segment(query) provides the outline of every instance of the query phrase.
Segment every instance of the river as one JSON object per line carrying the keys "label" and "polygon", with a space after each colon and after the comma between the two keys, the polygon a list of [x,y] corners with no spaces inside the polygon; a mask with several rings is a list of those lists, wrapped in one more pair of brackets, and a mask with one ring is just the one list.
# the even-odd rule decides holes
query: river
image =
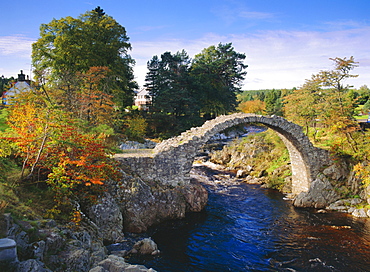
{"label": "river", "polygon": [[296,209],[277,191],[262,188],[258,185],[252,185],[236,182],[232,179],[220,182],[217,177],[221,172],[202,166],[196,166],[194,171],[201,175],[208,175],[208,180],[204,184],[209,192],[209,202],[204,212],[188,214],[186,219],[171,221],[151,229],[147,234],[156,242],[161,252],[160,256],[140,257],[134,256],[127,260],[131,263],[142,264],[161,272],[170,271],[194,272],[202,271],[370,271],[370,219],[356,218],[340,213],[321,213],[312,209]]}

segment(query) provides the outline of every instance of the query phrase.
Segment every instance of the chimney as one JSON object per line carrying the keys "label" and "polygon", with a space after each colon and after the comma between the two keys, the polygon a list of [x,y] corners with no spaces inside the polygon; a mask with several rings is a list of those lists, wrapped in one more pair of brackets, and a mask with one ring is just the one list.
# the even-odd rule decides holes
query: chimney
{"label": "chimney", "polygon": [[23,71],[22,69],[20,74],[18,74],[18,82],[25,81],[25,74],[24,76]]}

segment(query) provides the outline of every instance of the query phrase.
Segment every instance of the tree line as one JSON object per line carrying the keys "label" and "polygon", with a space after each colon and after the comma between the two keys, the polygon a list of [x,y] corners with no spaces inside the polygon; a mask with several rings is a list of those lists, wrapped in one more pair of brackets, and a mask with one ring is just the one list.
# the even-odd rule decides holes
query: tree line
{"label": "tree line", "polygon": [[149,120],[156,122],[157,135],[163,135],[170,136],[175,135],[182,131],[201,124],[206,120],[211,119],[221,114],[226,114],[235,111],[237,104],[236,96],[241,90],[241,84],[246,73],[244,69],[248,67],[243,62],[245,55],[235,51],[231,43],[214,45],[205,49],[191,60],[185,50],[180,51],[174,54],[166,52],[159,57],[155,56],[148,62],[147,66],[149,71],[145,79],[146,83],[145,86],[149,91],[152,98],[152,104],[150,108]]}

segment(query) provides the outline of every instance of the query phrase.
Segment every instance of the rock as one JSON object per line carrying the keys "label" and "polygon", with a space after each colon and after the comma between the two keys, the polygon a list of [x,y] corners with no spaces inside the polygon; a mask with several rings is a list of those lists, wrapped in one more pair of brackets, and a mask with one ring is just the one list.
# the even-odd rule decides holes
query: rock
{"label": "rock", "polygon": [[90,253],[88,250],[79,248],[74,248],[69,247],[68,251],[64,251],[62,255],[61,256],[63,257],[63,261],[62,265],[66,267],[68,268],[63,271],[77,271],[81,272],[88,271],[90,267]]}
{"label": "rock", "polygon": [[45,267],[45,264],[38,260],[33,259],[29,259],[20,263],[18,266],[17,272],[51,272],[53,271]]}
{"label": "rock", "polygon": [[45,223],[45,227],[48,228],[55,228],[57,225],[55,221],[56,220],[51,219],[49,220]]}
{"label": "rock", "polygon": [[17,246],[17,250],[19,259],[22,261],[32,257],[31,255],[32,251],[28,249],[30,248],[29,239],[27,232],[23,231],[21,227],[17,224],[12,224],[8,231],[8,238],[12,239],[16,242]]}
{"label": "rock", "polygon": [[45,243],[45,251],[47,251],[49,255],[55,254],[60,251],[63,247],[65,241],[59,233],[54,232],[50,230],[46,230],[42,232],[39,232],[47,235]]}
{"label": "rock", "polygon": [[327,208],[329,210],[334,210],[342,212],[351,213],[351,214],[355,212],[355,214],[354,216],[357,215],[359,215],[357,210],[356,213],[355,210],[357,209],[354,207],[362,202],[362,200],[358,198],[351,198],[349,199],[341,199],[337,201],[330,204]]}
{"label": "rock", "polygon": [[6,237],[8,236],[8,232],[11,227],[11,226],[13,223],[12,217],[11,217],[10,213],[6,213],[2,215],[0,215],[0,237]]}
{"label": "rock", "polygon": [[101,266],[98,266],[94,268],[89,271],[90,272],[109,272],[109,271],[105,269]]}
{"label": "rock", "polygon": [[337,181],[346,179],[349,173],[348,166],[345,165],[347,164],[341,163],[337,164],[333,164],[328,167],[325,169],[324,169],[322,173],[327,177],[332,180]]}
{"label": "rock", "polygon": [[141,179],[126,175],[123,175],[122,185],[118,187],[112,183],[109,187],[108,192],[116,200],[123,215],[124,227],[124,231],[136,233],[145,232],[151,226],[169,219],[175,219],[184,218],[187,211],[199,211],[204,208],[208,199],[207,191],[197,181],[190,181],[189,184],[177,186],[166,185],[152,182],[145,182]]}
{"label": "rock", "polygon": [[353,216],[358,217],[368,217],[366,211],[363,209],[355,209],[352,213]]}
{"label": "rock", "polygon": [[114,255],[120,257],[124,257],[128,255],[129,254],[127,250],[120,250],[116,251],[112,251],[111,254],[112,255]]}
{"label": "rock", "polygon": [[41,240],[41,241],[36,242],[32,244],[31,248],[33,252],[33,258],[34,258],[38,260],[43,261],[45,252],[46,245],[45,241]]}
{"label": "rock", "polygon": [[137,253],[138,253],[142,255],[154,255],[158,253],[158,251],[157,244],[150,238],[144,238],[146,239],[141,240],[134,244],[133,249],[137,251]]}
{"label": "rock", "polygon": [[206,189],[197,181],[193,179],[192,179],[190,184],[184,188],[182,193],[185,199],[186,203],[186,212],[199,212],[203,210],[207,203],[208,199],[208,193]]}
{"label": "rock", "polygon": [[98,266],[90,270],[89,272],[121,272],[125,271],[136,272],[146,271],[150,272],[154,272],[156,271],[152,269],[148,269],[144,266],[140,265],[132,265],[125,262],[125,259],[114,255],[109,255],[108,258],[107,258],[99,263]]}
{"label": "rock", "polygon": [[322,175],[318,175],[318,177],[312,182],[308,192],[302,192],[293,200],[293,205],[297,207],[313,207],[319,209],[324,208],[339,198],[338,194],[335,191],[333,187],[327,178]]}
{"label": "rock", "polygon": [[124,241],[123,224],[123,218],[122,213],[119,207],[113,197],[109,194],[105,194],[105,197],[100,200],[98,204],[94,205],[90,208],[89,216],[92,221],[97,225],[102,236],[106,243],[116,243]]}
{"label": "rock", "polygon": [[236,174],[237,179],[238,178],[242,178],[246,176],[247,172],[244,170],[238,170]]}

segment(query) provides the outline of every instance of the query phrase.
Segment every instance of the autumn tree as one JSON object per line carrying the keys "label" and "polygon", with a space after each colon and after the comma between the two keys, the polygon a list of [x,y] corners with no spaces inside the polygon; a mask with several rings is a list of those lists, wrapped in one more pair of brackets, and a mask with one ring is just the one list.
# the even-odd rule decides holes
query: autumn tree
{"label": "autumn tree", "polygon": [[77,93],[76,100],[77,105],[76,112],[77,117],[88,122],[91,126],[97,126],[100,124],[107,124],[113,126],[113,122],[115,114],[113,99],[113,96],[109,94],[105,91],[109,85],[109,76],[110,70],[106,67],[91,67],[86,73],[78,74],[78,79],[80,79],[80,88]]}
{"label": "autumn tree", "polygon": [[51,104],[49,100],[35,89],[17,95],[17,102],[8,106],[9,115],[7,120],[9,128],[0,134],[0,141],[8,143],[0,148],[0,156],[12,155],[22,160],[22,170],[20,184],[27,182],[46,182],[51,188],[55,194],[56,205],[54,211],[63,207],[67,213],[75,208],[74,202],[82,199],[93,198],[102,191],[100,187],[106,180],[114,178],[117,171],[115,163],[110,157],[111,152],[105,140],[106,134],[88,132],[79,119],[74,118],[72,114],[65,111],[57,105]]}
{"label": "autumn tree", "polygon": [[104,13],[102,9],[98,8],[83,14],[77,18],[68,17],[59,19],[53,19],[50,23],[41,25],[40,32],[40,38],[32,45],[32,63],[35,68],[35,76],[39,83],[46,83],[54,87],[63,84],[69,91],[73,92],[77,73],[85,73],[92,67],[108,67],[111,72],[112,84],[103,91],[110,95],[113,95],[114,101],[120,108],[132,104],[133,91],[137,86],[133,79],[133,66],[134,62],[128,53],[131,48],[125,28],[112,18]]}
{"label": "autumn tree", "polygon": [[355,103],[353,96],[349,95],[350,85],[344,85],[345,80],[358,76],[350,73],[357,65],[353,57],[348,58],[335,58],[331,59],[334,63],[334,69],[327,71],[321,71],[317,74],[312,76],[310,80],[306,81],[305,85],[300,89],[285,98],[285,112],[287,117],[303,124],[308,127],[310,122],[314,120],[320,122],[323,126],[327,127],[332,137],[332,141],[331,145],[334,150],[344,150],[347,145],[354,153],[357,149],[355,140],[352,134],[359,129],[358,123],[353,118]]}
{"label": "autumn tree", "polygon": [[260,114],[264,114],[266,109],[265,102],[264,102],[260,100],[248,100],[250,101],[246,101],[239,104],[238,109],[245,113],[251,113]]}

